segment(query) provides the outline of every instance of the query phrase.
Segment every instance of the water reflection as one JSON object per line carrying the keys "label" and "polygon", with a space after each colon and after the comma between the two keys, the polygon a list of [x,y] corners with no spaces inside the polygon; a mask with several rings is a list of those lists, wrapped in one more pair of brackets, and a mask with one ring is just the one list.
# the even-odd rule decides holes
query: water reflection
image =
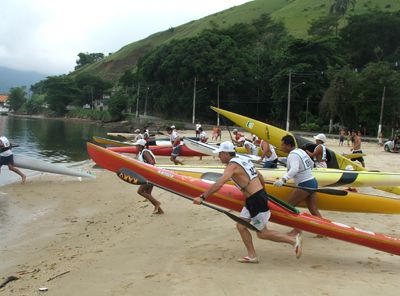
{"label": "water reflection", "polygon": [[67,163],[85,160],[88,156],[86,150],[86,141],[90,141],[93,135],[103,136],[107,135],[105,129],[95,124],[84,122],[75,122],[53,119],[29,118],[25,118],[9,116],[0,116],[0,134],[7,136],[11,142],[21,146],[13,148],[14,154],[21,154],[42,159],[48,161],[58,163]]}

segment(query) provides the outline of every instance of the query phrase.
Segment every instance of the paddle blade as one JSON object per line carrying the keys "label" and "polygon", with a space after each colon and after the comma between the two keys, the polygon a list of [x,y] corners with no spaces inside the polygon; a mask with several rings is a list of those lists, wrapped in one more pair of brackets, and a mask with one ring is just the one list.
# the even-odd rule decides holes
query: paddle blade
{"label": "paddle blade", "polygon": [[142,185],[147,184],[147,180],[142,176],[133,171],[126,168],[122,168],[116,172],[117,176],[122,180],[128,183],[135,185]]}

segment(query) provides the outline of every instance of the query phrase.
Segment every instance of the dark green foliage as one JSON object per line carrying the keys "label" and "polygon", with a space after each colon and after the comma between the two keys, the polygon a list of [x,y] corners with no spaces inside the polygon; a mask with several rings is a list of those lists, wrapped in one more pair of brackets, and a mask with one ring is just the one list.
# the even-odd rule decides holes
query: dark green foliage
{"label": "dark green foliage", "polygon": [[107,121],[111,120],[111,118],[110,114],[106,111],[102,111],[90,109],[77,108],[68,112],[67,116],[73,118],[78,118],[94,120]]}
{"label": "dark green foliage", "polygon": [[340,16],[344,16],[349,8],[351,7],[354,8],[356,1],[357,0],[332,0],[332,4],[330,8],[330,12],[331,14],[335,14]]}
{"label": "dark green foliage", "polygon": [[76,76],[75,80],[76,86],[79,91],[79,95],[70,103],[77,106],[82,106],[86,104],[93,105],[94,100],[99,100],[103,98],[104,93],[112,87],[112,83],[104,80],[96,76],[85,73]]}
{"label": "dark green foliage", "polygon": [[70,77],[65,75],[55,76],[48,77],[44,84],[44,90],[46,93],[46,101],[49,105],[49,109],[53,111],[58,115],[64,115],[66,112],[66,108],[78,95],[79,97],[79,92],[77,88],[74,80]]}
{"label": "dark green foliage", "polygon": [[336,14],[328,14],[330,15],[323,16],[311,22],[311,24],[308,30],[308,34],[312,36],[327,37],[325,36],[335,35],[337,34],[337,30],[338,26],[339,18]]}
{"label": "dark green foliage", "polygon": [[361,67],[370,62],[383,60],[390,61],[400,61],[400,13],[373,12],[367,14],[355,16],[351,16],[348,21],[348,25],[341,30],[340,34],[343,40],[343,47],[351,58],[351,62],[357,67]]}
{"label": "dark green foliage", "polygon": [[24,112],[27,114],[39,114],[44,111],[43,110],[44,99],[45,99],[43,95],[33,95],[31,99],[27,100],[23,106]]}
{"label": "dark green foliage", "polygon": [[76,70],[86,65],[94,63],[104,58],[104,54],[102,53],[79,53],[78,55],[79,59],[76,61],[77,65],[75,66],[75,70]]}
{"label": "dark green foliage", "polygon": [[11,88],[9,97],[8,102],[12,111],[18,111],[25,102],[26,100],[26,93],[24,88],[20,87],[14,87],[16,88]]}
{"label": "dark green foliage", "polygon": [[126,108],[128,100],[128,96],[125,94],[121,92],[116,92],[118,93],[113,94],[110,99],[108,104],[109,106],[109,112],[111,116],[112,120],[121,120],[122,118],[122,113],[125,108]]}

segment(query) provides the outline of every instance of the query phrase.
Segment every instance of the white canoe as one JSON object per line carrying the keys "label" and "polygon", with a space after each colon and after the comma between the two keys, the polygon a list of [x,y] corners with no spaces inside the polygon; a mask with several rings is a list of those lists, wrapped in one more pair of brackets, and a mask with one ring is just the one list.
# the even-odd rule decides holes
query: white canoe
{"label": "white canoe", "polygon": [[51,163],[38,159],[33,158],[31,157],[15,155],[14,153],[14,162],[15,166],[20,168],[50,173],[65,175],[80,177],[85,178],[95,178],[95,176],[91,174],[72,169],[61,165]]}
{"label": "white canoe", "polygon": [[[187,138],[183,138],[183,141],[186,146],[191,149],[198,152],[211,156],[216,156],[216,154],[212,152],[219,148],[216,146],[205,143]],[[244,159],[253,161],[257,161],[261,158],[258,156],[248,154],[236,153],[236,156],[242,159]]]}

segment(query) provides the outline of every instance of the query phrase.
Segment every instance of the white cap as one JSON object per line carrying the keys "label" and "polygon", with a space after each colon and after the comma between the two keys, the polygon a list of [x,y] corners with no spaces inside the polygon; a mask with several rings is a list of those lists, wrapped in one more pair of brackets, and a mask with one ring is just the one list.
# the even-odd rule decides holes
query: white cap
{"label": "white cap", "polygon": [[324,144],[326,141],[326,137],[325,135],[321,133],[322,134],[319,134],[313,137],[314,139],[322,141]]}
{"label": "white cap", "polygon": [[140,133],[140,129],[137,129],[133,132],[137,133]]}
{"label": "white cap", "polygon": [[238,132],[238,131],[235,127],[232,132],[234,132],[232,133]]}
{"label": "white cap", "polygon": [[222,143],[221,143],[218,149],[214,150],[213,153],[218,154],[216,153],[225,152],[235,152],[235,148],[232,142],[226,141]]}
{"label": "white cap", "polygon": [[176,128],[175,125],[171,125],[171,129],[175,129]]}
{"label": "white cap", "polygon": [[238,142],[244,142],[246,140],[245,137],[240,137],[238,140]]}
{"label": "white cap", "polygon": [[134,144],[135,145],[140,145],[144,147],[145,147],[147,142],[145,141],[147,140],[141,139],[137,140]]}

